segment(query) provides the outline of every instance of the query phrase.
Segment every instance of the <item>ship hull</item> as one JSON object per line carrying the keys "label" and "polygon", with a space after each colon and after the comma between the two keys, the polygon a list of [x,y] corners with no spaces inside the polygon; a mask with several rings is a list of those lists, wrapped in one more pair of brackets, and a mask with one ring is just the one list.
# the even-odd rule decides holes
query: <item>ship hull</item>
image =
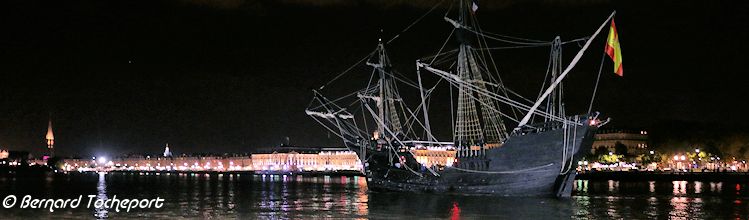
{"label": "ship hull", "polygon": [[[511,136],[501,147],[486,150],[480,153],[460,152],[459,154],[472,156],[458,157],[458,163],[451,167],[443,167],[433,173],[420,166],[410,155],[406,153],[405,163],[412,169],[404,169],[406,165],[392,166],[391,160],[385,151],[367,150],[371,156],[365,165],[365,172],[368,178],[368,187],[373,190],[431,192],[466,194],[485,194],[503,196],[553,196],[566,197],[571,193],[571,182],[574,178],[577,162],[585,153],[590,151],[596,127],[584,124],[564,129],[559,129]],[[568,138],[565,146],[565,141],[565,134]]]}

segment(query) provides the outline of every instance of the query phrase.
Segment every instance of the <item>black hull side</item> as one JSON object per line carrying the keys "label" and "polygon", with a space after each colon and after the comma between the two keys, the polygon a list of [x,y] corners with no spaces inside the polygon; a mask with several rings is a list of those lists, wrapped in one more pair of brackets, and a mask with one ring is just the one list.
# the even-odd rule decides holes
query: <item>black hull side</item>
{"label": "black hull side", "polygon": [[[485,156],[466,158],[458,158],[459,162],[455,167],[446,167],[435,176],[422,167],[415,163],[414,159],[408,155],[407,162],[415,173],[406,169],[391,166],[387,156],[387,152],[367,151],[371,156],[365,167],[369,188],[375,190],[433,192],[467,194],[486,194],[504,196],[563,196],[564,192],[569,190],[562,187],[571,179],[569,175],[574,175],[577,162],[591,147],[596,127],[581,125],[568,130],[569,134],[575,134],[574,141],[570,141],[566,153],[563,149],[565,129],[559,129],[521,135],[511,136],[502,147],[486,150]],[[573,158],[563,161],[564,155],[568,158]],[[567,173],[561,174],[566,169]]]}

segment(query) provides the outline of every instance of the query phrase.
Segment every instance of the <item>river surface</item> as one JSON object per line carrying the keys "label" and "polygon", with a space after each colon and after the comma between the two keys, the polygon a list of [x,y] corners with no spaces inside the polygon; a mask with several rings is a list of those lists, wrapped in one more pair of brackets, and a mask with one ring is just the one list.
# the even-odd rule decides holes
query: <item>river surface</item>
{"label": "river surface", "polygon": [[[84,201],[81,207],[54,210],[22,208],[0,208],[0,219],[36,219],[43,218],[66,219],[176,218],[213,219],[237,218],[244,219],[308,219],[312,218],[387,219],[428,218],[435,219],[663,219],[749,219],[749,180],[742,184],[718,182],[681,181],[656,182],[652,181],[629,182],[621,181],[598,181],[576,180],[573,198],[566,199],[542,198],[504,198],[488,196],[467,196],[414,193],[394,193],[368,192],[365,179],[361,177],[321,177],[241,175],[197,174],[180,174],[112,173],[106,174],[85,173],[79,174],[20,177],[0,176],[0,200],[14,194],[20,200],[23,195],[30,195],[34,198],[73,199],[83,194]],[[165,200],[162,208],[134,209],[129,212],[103,208],[84,208],[86,195],[94,195],[100,199],[151,199],[159,197]]]}

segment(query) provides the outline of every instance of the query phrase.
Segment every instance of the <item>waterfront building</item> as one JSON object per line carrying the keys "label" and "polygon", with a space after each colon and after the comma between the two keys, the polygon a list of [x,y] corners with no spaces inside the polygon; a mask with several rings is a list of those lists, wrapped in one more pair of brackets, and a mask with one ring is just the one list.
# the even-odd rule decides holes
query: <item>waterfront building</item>
{"label": "waterfront building", "polygon": [[10,165],[17,165],[28,164],[29,156],[29,152],[25,151],[8,151],[7,150],[8,154],[7,158],[5,158],[6,162]]}
{"label": "waterfront building", "polygon": [[[62,160],[63,170],[70,171],[199,171],[249,171],[273,173],[278,172],[324,172],[347,171],[363,171],[363,165],[356,153],[345,148],[304,147],[283,145],[272,148],[262,148],[250,155],[189,155],[173,156],[167,144],[162,156],[155,157],[147,156],[132,156],[108,159],[104,158],[68,159]],[[456,150],[452,147],[429,147],[419,146],[411,150],[419,162],[429,167],[437,165],[446,166],[452,166],[455,160]]]}
{"label": "waterfront building", "polygon": [[[173,156],[167,145],[162,156],[155,157],[147,156],[130,156],[110,159],[106,158],[66,159],[62,160],[63,170],[70,171],[215,171],[219,172],[232,171],[249,171],[273,173],[278,172],[324,172],[347,171],[361,171],[364,167],[356,153],[344,148],[303,147],[283,145],[279,147],[260,149],[250,155],[189,155]],[[412,150],[418,161],[426,166],[430,167],[435,165],[450,166],[454,163],[456,152],[453,147],[417,147]]]}
{"label": "waterfront building", "polygon": [[283,145],[279,147],[267,149],[259,149],[258,152],[252,154],[253,169],[257,172],[299,172],[322,171],[362,171],[362,165],[356,153],[344,148],[297,147],[293,146]]}
{"label": "waterfront building", "polygon": [[248,171],[252,170],[252,158],[248,155],[236,155],[232,156],[211,156],[189,157],[175,157],[168,161],[175,170],[205,171]]}
{"label": "waterfront building", "polygon": [[33,159],[28,159],[28,165],[32,166],[37,165],[47,165],[47,159],[43,158],[31,158]]}
{"label": "waterfront building", "polygon": [[456,151],[454,147],[429,147],[419,146],[412,150],[412,151],[417,161],[427,167],[432,167],[436,165],[443,166],[452,166],[455,161]]}
{"label": "waterfront building", "polygon": [[62,159],[63,165],[62,169],[66,171],[77,171],[82,169],[93,168],[94,168],[96,164],[94,159],[89,159],[72,158],[72,159]]}
{"label": "waterfront building", "polygon": [[247,171],[251,170],[252,165],[250,157],[245,155],[206,155],[202,156],[189,156],[167,157],[136,156],[99,160],[97,158],[85,159],[63,159],[63,170],[70,171],[85,171],[94,170],[97,168],[102,168],[106,170],[135,171]]}
{"label": "waterfront building", "polygon": [[591,153],[595,152],[599,149],[609,152],[616,152],[616,146],[621,145],[625,146],[629,155],[637,155],[646,153],[647,149],[648,136],[647,131],[634,132],[621,130],[603,130],[595,134],[594,142],[591,149]]}

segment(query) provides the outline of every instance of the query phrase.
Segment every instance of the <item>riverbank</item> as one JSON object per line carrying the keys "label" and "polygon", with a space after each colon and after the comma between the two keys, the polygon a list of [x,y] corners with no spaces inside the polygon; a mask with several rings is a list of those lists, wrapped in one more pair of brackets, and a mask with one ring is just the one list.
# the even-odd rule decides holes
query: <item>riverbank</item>
{"label": "riverbank", "polygon": [[[363,172],[357,171],[316,171],[294,172],[264,171],[205,171],[207,170],[199,171],[171,170],[172,171],[152,171],[130,170],[110,170],[101,172],[118,173],[126,173],[149,174],[155,175],[168,174],[205,174],[212,175],[216,174],[233,175],[281,175],[304,176],[314,177],[321,176],[346,176],[350,177],[357,176],[364,176]],[[76,173],[97,172],[99,171],[86,171],[82,172],[74,171],[63,172],[55,171],[46,167],[39,166],[31,167],[9,167],[0,167],[0,175],[5,176],[34,176],[45,175],[51,173],[63,174],[68,173]]]}
{"label": "riverbank", "polygon": [[607,180],[630,181],[706,181],[739,182],[749,180],[749,172],[672,172],[630,171],[600,171],[598,172],[589,172],[577,174],[576,179],[585,180]]}
{"label": "riverbank", "polygon": [[133,173],[164,174],[170,173],[183,174],[181,173],[188,174],[237,174],[260,175],[283,175],[306,176],[363,176],[362,172],[356,171],[317,171],[295,172],[286,172],[264,171],[175,171],[177,170],[169,171],[137,171],[118,170],[114,171],[108,171],[114,173]]}

